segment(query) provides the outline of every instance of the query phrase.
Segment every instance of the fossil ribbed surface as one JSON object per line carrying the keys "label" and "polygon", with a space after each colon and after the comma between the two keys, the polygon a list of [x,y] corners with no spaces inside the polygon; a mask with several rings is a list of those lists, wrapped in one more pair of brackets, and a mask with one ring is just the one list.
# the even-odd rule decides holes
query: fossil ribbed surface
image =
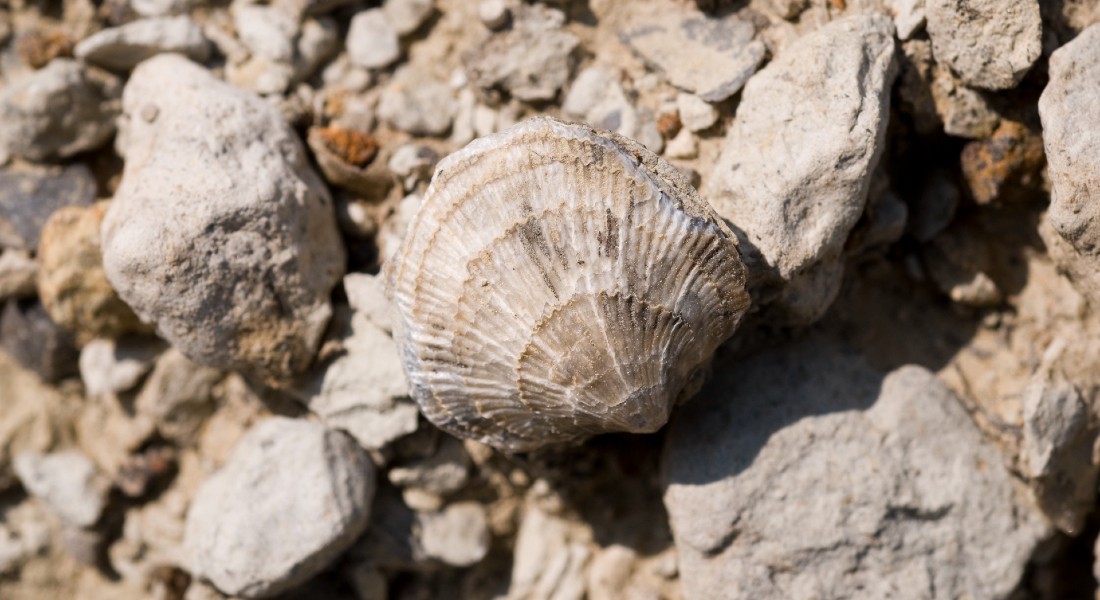
{"label": "fossil ribbed surface", "polygon": [[748,305],[744,271],[732,233],[678,172],[632,140],[547,118],[535,118],[502,133],[479,139],[441,162],[401,248],[389,266],[389,285],[398,312],[396,334],[413,395],[429,420],[450,433],[518,452],[609,431],[650,432],[662,427],[681,393],[714,352],[733,332]]}

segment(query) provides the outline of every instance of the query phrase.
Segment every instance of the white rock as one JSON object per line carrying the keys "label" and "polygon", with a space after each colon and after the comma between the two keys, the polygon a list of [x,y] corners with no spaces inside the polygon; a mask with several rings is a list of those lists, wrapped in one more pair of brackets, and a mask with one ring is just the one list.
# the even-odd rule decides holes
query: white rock
{"label": "white rock", "polygon": [[623,41],[658,71],[673,85],[709,101],[722,101],[736,93],[756,70],[767,51],[762,41],[754,40],[755,28],[750,22],[733,17],[717,18],[676,10],[647,17],[622,34]]}
{"label": "white rock", "polygon": [[367,455],[349,437],[312,422],[275,417],[256,424],[239,443],[223,469],[208,478],[198,490],[187,516],[184,544],[194,576],[208,580],[226,594],[250,598],[272,597],[313,577],[353,543],[366,526],[374,487],[374,470]]}
{"label": "white rock", "polygon": [[137,396],[134,405],[137,414],[152,421],[162,437],[181,446],[193,444],[206,418],[212,414],[216,408],[212,396],[213,387],[223,378],[224,374],[216,369],[196,365],[174,349],[170,349],[158,357],[153,371]]}
{"label": "white rock", "polygon": [[92,461],[78,451],[69,451],[47,454],[27,451],[19,454],[13,459],[13,467],[23,486],[28,492],[42,502],[47,510],[69,525],[77,527],[91,527],[98,521],[106,505],[109,483],[104,476],[98,473]]}
{"label": "white rock", "polygon": [[171,52],[182,54],[195,61],[204,62],[210,55],[211,46],[200,28],[189,16],[178,16],[138,20],[118,27],[104,29],[80,41],[74,48],[74,55],[87,62],[111,69],[127,71],[143,60],[160,53]]}
{"label": "white rock", "polygon": [[416,488],[437,496],[442,496],[459,490],[467,482],[470,465],[470,459],[463,446],[462,442],[450,436],[445,436],[437,452],[431,456],[391,467],[386,476],[395,486],[402,488]]}
{"label": "white rock", "polygon": [[1039,100],[1039,110],[1052,188],[1050,208],[1047,215],[1052,233],[1043,236],[1059,266],[1067,271],[1077,287],[1094,306],[1100,305],[1100,161],[1100,137],[1091,133],[1100,131],[1100,25],[1093,25],[1051,55],[1049,67],[1050,79]]}
{"label": "white rock", "polygon": [[453,92],[449,86],[422,68],[409,65],[404,65],[397,70],[388,85],[383,89],[378,108],[379,116],[397,128],[415,135],[442,135],[450,129],[457,109],[456,102]]}
{"label": "white rock", "polygon": [[883,148],[895,61],[892,22],[883,16],[855,16],[832,22],[786,46],[773,61],[747,83],[738,110],[704,194],[718,212],[740,232],[742,252],[753,275],[754,304],[773,304],[782,319],[795,323],[813,322],[823,314],[838,293],[843,271],[841,256],[848,235],[863,213],[871,175]]}
{"label": "white rock", "polygon": [[591,558],[592,531],[579,522],[571,522],[544,510],[529,500],[525,509],[516,540],[508,597],[526,600],[583,600],[585,592],[585,582],[584,573]]}
{"label": "white rock", "polygon": [[253,55],[258,55],[276,62],[290,63],[294,54],[294,40],[298,33],[298,23],[294,16],[274,6],[236,2],[232,6],[233,23],[240,40]]}
{"label": "white rock", "polygon": [[330,316],[329,292],[343,274],[345,259],[328,191],[309,165],[297,134],[283,121],[276,108],[257,97],[217,80],[206,70],[177,55],[160,55],[142,63],[133,73],[124,93],[124,118],[126,169],[102,226],[104,268],[112,285],[145,322],[155,324],[160,335],[193,361],[208,366],[241,370],[269,380],[285,379],[310,365]]}
{"label": "white rock", "polygon": [[16,574],[26,560],[47,549],[50,543],[50,529],[45,512],[33,501],[26,501],[6,510],[0,526],[0,574]]}
{"label": "white rock", "polygon": [[497,30],[502,28],[507,24],[510,17],[510,10],[505,0],[481,0],[478,4],[478,16],[481,22],[488,28],[492,30]]}
{"label": "white rock", "polygon": [[667,144],[664,151],[664,156],[675,159],[691,159],[698,156],[698,145],[695,137],[691,130],[685,127],[671,140]]}
{"label": "white rock", "polygon": [[430,180],[434,167],[440,157],[431,147],[415,144],[405,144],[396,149],[387,164],[390,170],[402,180],[406,191],[412,190],[418,182]]}
{"label": "white rock", "polygon": [[696,132],[706,130],[716,123],[719,116],[718,112],[711,104],[692,94],[680,93],[677,97],[676,103],[679,116],[684,127],[691,131]]}
{"label": "white rock", "polygon": [[926,0],[927,31],[932,43],[936,61],[949,66],[966,85],[993,90],[1009,89],[1017,85],[1042,52],[1042,24],[1038,0],[970,0],[964,3],[956,0]]}
{"label": "white rock", "polygon": [[86,393],[93,396],[108,393],[117,393],[132,390],[152,368],[157,355],[164,350],[164,344],[155,338],[133,337],[125,337],[118,340],[104,339],[94,339],[81,349],[79,364],[81,377],[84,383]]}
{"label": "white rock", "polygon": [[434,9],[434,0],[385,0],[382,7],[393,29],[400,35],[405,35],[415,32],[427,19]]}
{"label": "white rock", "polygon": [[442,511],[429,513],[418,513],[414,525],[414,535],[420,552],[425,556],[456,567],[466,567],[476,564],[484,558],[488,551],[491,538],[486,513],[482,505],[476,502],[461,502],[448,505]]}
{"label": "white rock", "polygon": [[892,12],[898,38],[903,41],[908,40],[924,26],[926,21],[925,6],[925,0],[887,0],[887,6]]}
{"label": "white rock", "polygon": [[562,112],[573,117],[584,117],[598,105],[606,93],[613,80],[612,74],[600,67],[587,67],[578,74],[571,84],[562,104]]}
{"label": "white rock", "polygon": [[346,40],[346,47],[349,58],[354,65],[366,68],[377,69],[384,68],[392,64],[400,57],[401,52],[397,32],[383,9],[370,9],[357,13],[351,20]]}
{"label": "white rock", "polygon": [[388,334],[392,334],[393,314],[393,307],[386,294],[381,276],[364,273],[349,273],[343,278],[343,283],[348,300],[352,309],[365,317]]}
{"label": "white rock", "polygon": [[120,88],[117,79],[105,73],[97,73],[70,59],[55,59],[45,67],[25,77],[9,82],[0,91],[0,156],[18,156],[34,161],[68,157],[77,153],[98,148],[110,139],[115,131],[115,119],[119,112],[118,97]]}
{"label": "white rock", "polygon": [[189,11],[192,8],[202,2],[202,0],[129,0],[130,7],[138,14],[144,17],[159,17],[182,14]]}
{"label": "white rock", "polygon": [[785,599],[789,598],[920,599],[932,597],[1006,598],[1016,588],[1039,544],[1053,532],[1005,467],[1001,453],[983,438],[958,400],[929,370],[906,365],[884,377],[867,367],[862,358],[822,336],[815,336],[761,353],[725,369],[678,417],[667,441],[665,499],[678,552],[685,599],[724,598]]}

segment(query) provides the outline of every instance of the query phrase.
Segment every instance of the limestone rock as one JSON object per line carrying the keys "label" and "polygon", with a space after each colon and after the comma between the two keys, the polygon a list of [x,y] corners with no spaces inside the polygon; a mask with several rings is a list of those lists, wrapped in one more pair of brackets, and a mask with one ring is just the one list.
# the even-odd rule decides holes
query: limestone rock
{"label": "limestone rock", "polygon": [[766,49],[762,41],[755,40],[755,28],[752,23],[735,17],[717,18],[678,10],[649,17],[621,34],[623,41],[675,86],[697,95],[705,101],[716,102],[725,100],[741,89],[763,59]]}
{"label": "limestone rock", "polygon": [[137,414],[148,418],[155,424],[158,432],[166,439],[182,446],[194,443],[204,420],[214,412],[215,406],[212,396],[213,386],[223,378],[223,373],[215,369],[194,364],[176,350],[170,349],[159,356],[151,374],[139,393],[134,404]]}
{"label": "limestone rock", "polygon": [[1052,533],[1047,524],[1013,482],[998,450],[985,441],[954,395],[931,372],[916,366],[901,367],[884,378],[865,365],[862,358],[818,336],[757,354],[724,370],[680,415],[669,435],[665,466],[665,498],[679,555],[685,598],[807,598],[811,597],[880,598],[1006,598],[1016,587],[1038,543]]}
{"label": "limestone rock", "polygon": [[382,8],[393,28],[400,35],[407,35],[416,31],[431,15],[434,9],[434,0],[385,0]]}
{"label": "limestone rock", "polygon": [[143,321],[156,324],[158,333],[194,362],[220,368],[238,369],[271,381],[284,380],[311,364],[330,315],[329,292],[344,272],[344,257],[329,193],[308,163],[301,142],[272,106],[253,95],[220,82],[202,68],[176,55],[159,55],[141,64],[134,72],[124,94],[126,163],[121,183],[103,223],[103,260],[108,279]]}
{"label": "limestone rock", "polygon": [[369,9],[356,14],[352,19],[348,31],[346,43],[349,58],[352,64],[366,68],[384,68],[392,64],[400,57],[401,51],[397,32],[383,9]]}
{"label": "limestone rock", "polygon": [[0,92],[0,157],[12,155],[35,161],[68,157],[80,152],[97,148],[109,140],[115,131],[115,119],[118,114],[119,81],[106,73],[95,72],[70,59],[56,59],[44,68],[5,86]]}
{"label": "limestone rock", "polygon": [[927,30],[937,62],[948,66],[966,85],[989,90],[1009,89],[1017,85],[1041,53],[1042,25],[1038,0],[972,0],[964,3],[954,0],[926,0]]}
{"label": "limestone rock", "polygon": [[1070,274],[1075,284],[1095,306],[1100,300],[1100,276],[1096,267],[1100,262],[1100,138],[1084,133],[1097,131],[1100,126],[1100,25],[1093,25],[1052,55],[1049,64],[1050,80],[1039,101],[1039,107],[1052,190],[1048,216],[1049,224],[1060,240],[1052,241],[1053,235],[1044,236],[1057,263]]}
{"label": "limestone rock", "polygon": [[36,284],[39,270],[38,263],[31,258],[27,252],[20,250],[9,249],[0,251],[0,302],[12,298],[25,298],[33,296],[37,293]]}
{"label": "limestone rock", "polygon": [[106,505],[109,482],[98,472],[90,459],[75,450],[50,454],[41,454],[34,452],[24,452],[14,458],[13,467],[25,489],[43,503],[47,509],[68,525],[84,528],[93,526],[99,519]]}
{"label": "limestone rock", "polygon": [[260,422],[241,440],[223,469],[205,480],[197,493],[188,513],[183,545],[190,558],[192,571],[197,577],[211,581],[223,593],[248,598],[272,597],[313,577],[350,546],[367,525],[374,488],[374,472],[368,456],[349,437],[312,422],[276,417]]}
{"label": "limestone rock", "polygon": [[37,258],[41,266],[38,281],[38,295],[54,322],[68,330],[76,332],[78,341],[83,342],[95,337],[113,338],[124,334],[148,332],[148,328],[119,297],[108,281],[103,269],[100,248],[100,228],[108,203],[102,202],[87,208],[67,207],[54,213],[42,229]]}
{"label": "limestone rock", "polygon": [[79,361],[80,374],[85,386],[86,393],[93,396],[109,393],[118,393],[133,389],[152,368],[157,355],[163,351],[165,346],[162,341],[149,337],[125,336],[116,340],[108,339],[98,339],[90,341],[81,350]]}
{"label": "limestone rock", "polygon": [[211,46],[201,29],[189,16],[175,16],[139,20],[117,27],[102,30],[86,38],[75,46],[73,55],[87,62],[113,70],[128,71],[142,61],[157,54],[168,52],[178,53],[198,62],[203,62],[210,56]]}
{"label": "limestone rock", "polygon": [[774,303],[785,320],[804,323],[819,319],[837,294],[844,269],[840,256],[849,233],[863,213],[871,174],[881,153],[889,111],[890,87],[894,72],[894,45],[891,22],[883,16],[860,16],[837,20],[785,47],[776,59],[749,81],[704,196],[739,233],[756,304]]}
{"label": "limestone rock", "polygon": [[716,123],[719,117],[718,112],[711,104],[692,94],[682,93],[677,96],[677,108],[680,119],[684,127],[693,132],[698,132],[708,129]]}
{"label": "limestone rock", "polygon": [[450,129],[457,109],[456,101],[450,87],[422,68],[406,65],[399,68],[383,91],[379,102],[378,113],[380,117],[399,129],[415,135],[442,135]]}
{"label": "limestone rock", "polygon": [[414,533],[418,548],[427,558],[438,560],[446,564],[458,567],[467,567],[475,564],[487,555],[491,538],[484,506],[476,502],[461,502],[449,505],[437,512],[418,513],[414,524]]}

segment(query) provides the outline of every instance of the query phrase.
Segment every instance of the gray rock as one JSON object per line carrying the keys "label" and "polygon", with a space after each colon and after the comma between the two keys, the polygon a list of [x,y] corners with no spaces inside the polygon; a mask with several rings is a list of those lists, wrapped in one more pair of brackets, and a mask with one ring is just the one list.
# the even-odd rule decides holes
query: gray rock
{"label": "gray rock", "polygon": [[476,502],[461,502],[448,505],[442,511],[417,514],[414,525],[416,548],[424,557],[440,561],[451,566],[466,567],[476,564],[484,558],[488,552],[491,538],[484,506]]}
{"label": "gray rock", "polygon": [[469,80],[486,94],[495,95],[504,92],[519,100],[530,102],[553,100],[561,88],[568,82],[576,62],[575,52],[580,43],[577,37],[562,29],[566,17],[560,11],[540,5],[524,5],[517,6],[512,28],[492,34],[486,41],[466,55],[464,59]]}
{"label": "gray rock", "polygon": [[567,520],[542,508],[528,499],[516,539],[513,564],[507,597],[525,600],[582,600],[585,596],[585,571],[592,558],[591,542],[592,534],[591,530],[579,522]]}
{"label": "gray rock", "polygon": [[352,64],[360,67],[377,69],[384,68],[392,64],[399,58],[401,53],[397,31],[391,23],[385,11],[381,9],[370,9],[357,13],[351,20],[346,40],[347,53]]}
{"label": "gray rock", "polygon": [[148,417],[155,425],[162,437],[183,447],[194,442],[206,418],[212,414],[216,408],[212,396],[213,387],[223,378],[223,373],[215,369],[194,364],[175,349],[169,349],[158,357],[152,372],[136,398],[134,406],[138,415]]}
{"label": "gray rock", "polygon": [[389,333],[381,328],[366,315],[358,312],[350,314],[338,310],[332,327],[343,350],[335,359],[316,366],[292,392],[301,401],[329,427],[346,431],[364,448],[379,449],[396,439],[417,430],[419,414],[416,404],[409,398],[407,384],[396,344]]}
{"label": "gray rock", "polygon": [[1023,392],[1023,428],[1020,449],[1022,470],[1031,479],[1039,505],[1058,528],[1070,535],[1077,535],[1081,530],[1085,519],[1095,502],[1097,482],[1097,469],[1092,460],[1097,431],[1089,425],[1090,411],[1080,392],[1063,377],[1056,374],[1038,374]]}
{"label": "gray rock", "polygon": [[45,67],[25,77],[11,82],[0,91],[0,157],[12,155],[35,161],[68,157],[77,153],[97,148],[109,140],[115,131],[115,119],[119,113],[118,96],[121,88],[117,79],[104,72],[95,72],[70,59],[55,59]]}
{"label": "gray rock", "polygon": [[390,170],[401,179],[405,190],[413,190],[419,182],[429,181],[435,166],[439,159],[438,153],[430,147],[416,144],[406,144],[395,149],[387,164]]}
{"label": "gray rock", "polygon": [[909,207],[909,219],[906,230],[918,241],[927,242],[933,239],[947,227],[953,219],[960,199],[960,192],[945,170],[939,169],[933,171],[927,176],[917,201]]}
{"label": "gray rock", "polygon": [[10,298],[26,298],[36,295],[36,282],[39,269],[38,265],[26,251],[11,249],[4,250],[0,248],[0,303]]}
{"label": "gray rock", "polygon": [[142,61],[159,53],[172,52],[182,54],[195,61],[204,62],[210,57],[211,46],[198,25],[187,15],[139,20],[117,27],[102,30],[84,39],[75,46],[73,55],[87,62],[113,70],[128,71]]}
{"label": "gray rock", "polygon": [[571,84],[561,106],[562,112],[570,117],[584,117],[597,106],[607,93],[614,80],[614,76],[607,69],[596,66],[590,66],[580,72]]}
{"label": "gray rock", "polygon": [[136,336],[128,336],[116,340],[108,339],[96,339],[89,342],[80,351],[79,366],[80,374],[84,384],[86,393],[93,396],[109,393],[119,393],[133,389],[152,368],[157,355],[164,351],[165,345],[155,338]]}
{"label": "gray rock", "polygon": [[34,372],[46,382],[56,382],[77,374],[79,354],[71,333],[61,328],[51,320],[43,305],[36,300],[9,300],[0,313],[0,346],[24,367]]}
{"label": "gray rock", "polygon": [[563,112],[567,115],[581,120],[599,129],[611,131],[640,142],[656,154],[662,151],[664,141],[656,127],[655,119],[650,112],[637,109],[618,79],[599,67],[589,67],[579,75],[567,95],[563,105]]}
{"label": "gray rock", "polygon": [[989,138],[1000,123],[1000,114],[994,109],[986,95],[980,91],[966,86],[960,81],[944,66],[938,65],[932,69],[930,90],[936,113],[943,123],[944,132],[956,136],[974,139]]}
{"label": "gray rock", "polygon": [[870,177],[881,153],[889,112],[890,89],[894,73],[894,45],[891,22],[883,16],[857,16],[834,21],[786,46],[777,58],[747,83],[738,110],[704,194],[721,216],[730,221],[742,239],[742,251],[751,270],[750,282],[756,304],[772,303],[785,320],[796,323],[812,322],[821,316],[837,295],[844,268],[840,257],[848,235],[864,211]]}
{"label": "gray rock", "polygon": [[1100,138],[1082,133],[1100,131],[1100,25],[1094,25],[1051,55],[1049,67],[1050,80],[1039,101],[1039,110],[1052,188],[1050,208],[1047,217],[1054,234],[1044,236],[1057,263],[1071,275],[1075,284],[1095,306],[1100,300],[1100,238]]}
{"label": "gray rock", "polygon": [[695,94],[707,101],[717,102],[727,99],[741,89],[763,59],[766,51],[763,41],[754,40],[755,30],[753,24],[735,17],[717,18],[678,10],[653,16],[625,31],[621,37],[638,55],[659,72],[674,86]]}
{"label": "gray rock", "polygon": [[415,32],[428,18],[434,10],[434,0],[385,0],[382,8],[394,30],[400,35],[405,35]]}
{"label": "gray rock", "polygon": [[961,598],[1005,598],[1015,589],[1038,543],[1051,534],[1049,526],[1017,488],[997,449],[984,440],[955,396],[929,370],[914,366],[903,367],[882,378],[855,355],[818,335],[758,354],[724,370],[680,415],[670,431],[664,468],[665,498],[678,551],[685,598]]}
{"label": "gray rock", "polygon": [[183,543],[195,576],[208,580],[226,594],[250,598],[272,597],[312,578],[352,544],[367,525],[374,488],[374,470],[367,455],[349,437],[312,422],[275,417],[258,423],[240,442],[223,468],[206,480],[199,489],[188,511]]}
{"label": "gray rock", "polygon": [[87,528],[95,525],[106,507],[109,482],[103,475],[99,474],[91,460],[78,451],[69,451],[47,454],[27,451],[19,454],[13,459],[13,468],[24,488],[44,505],[48,511],[70,526]]}
{"label": "gray rock", "polygon": [[396,128],[415,135],[443,135],[450,129],[457,110],[457,102],[450,87],[424,69],[410,65],[404,65],[397,70],[389,83],[382,91],[378,109],[378,115]]}
{"label": "gray rock", "polygon": [[53,212],[67,206],[89,206],[94,202],[96,194],[96,184],[93,174],[84,164],[76,163],[65,167],[55,166],[15,165],[0,169],[0,247],[37,251],[41,230]]}
{"label": "gray rock", "polygon": [[948,66],[966,85],[989,90],[1009,89],[1017,85],[1041,53],[1042,25],[1038,0],[972,0],[964,3],[956,0],[926,0],[927,30],[937,62]]}
{"label": "gray rock", "polygon": [[165,339],[193,361],[208,366],[240,370],[273,382],[284,380],[310,366],[331,313],[329,292],[343,274],[345,257],[328,191],[309,165],[299,138],[282,120],[276,108],[257,97],[216,80],[209,72],[177,55],[159,55],[141,64],[134,72],[124,93],[126,169],[103,224],[103,263],[109,279],[124,300]]}
{"label": "gray rock", "polygon": [[460,440],[445,435],[438,450],[431,456],[391,467],[387,474],[389,481],[399,488],[415,488],[437,496],[442,496],[459,490],[467,482],[470,465],[470,459]]}
{"label": "gray rock", "polygon": [[393,307],[386,294],[383,282],[383,277],[364,273],[349,273],[343,278],[343,283],[350,306],[355,312],[364,316],[370,321],[388,334],[392,334],[393,314]]}
{"label": "gray rock", "polygon": [[719,117],[718,112],[711,104],[692,94],[682,93],[677,96],[676,104],[679,116],[684,127],[691,131],[696,132],[706,130],[715,124]]}

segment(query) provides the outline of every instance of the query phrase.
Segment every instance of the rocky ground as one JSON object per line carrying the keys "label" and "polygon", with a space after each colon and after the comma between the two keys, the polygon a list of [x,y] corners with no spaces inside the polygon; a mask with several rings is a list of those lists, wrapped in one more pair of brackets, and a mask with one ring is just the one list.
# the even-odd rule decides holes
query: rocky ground
{"label": "rocky ground", "polygon": [[[1100,21],[1100,4],[1090,0],[164,0],[0,0],[0,598],[507,598],[515,600],[773,598],[1097,598],[1097,439],[1100,426]],[[439,159],[474,140],[541,113],[589,123],[636,140],[680,169],[736,232],[749,273],[750,314],[715,358],[710,381],[656,435],[601,435],[582,444],[513,455],[441,433],[425,420],[409,397],[380,272],[403,238]]]}

